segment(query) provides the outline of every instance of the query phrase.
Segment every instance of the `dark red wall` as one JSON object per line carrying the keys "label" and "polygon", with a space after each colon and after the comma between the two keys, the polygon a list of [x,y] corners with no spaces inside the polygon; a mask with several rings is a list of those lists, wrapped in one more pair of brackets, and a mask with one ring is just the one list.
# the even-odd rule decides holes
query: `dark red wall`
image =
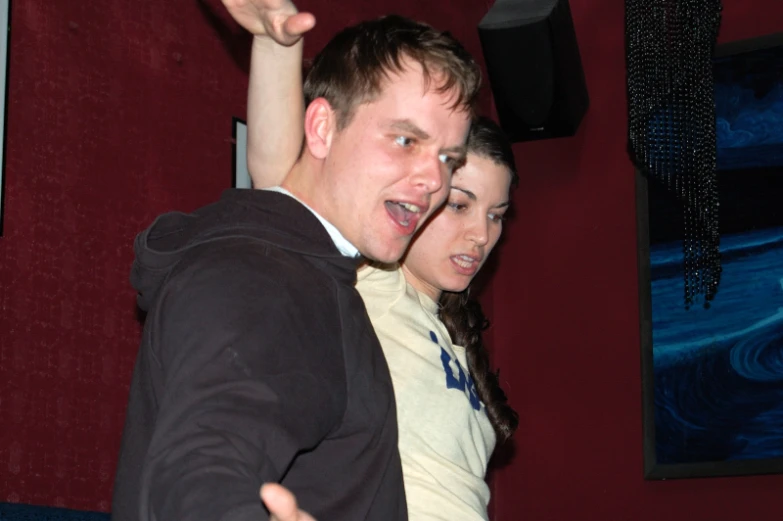
{"label": "dark red wall", "polygon": [[[494,324],[493,341],[503,380],[522,418],[513,463],[497,472],[494,482],[496,519],[503,521],[528,520],[543,521],[666,521],[781,520],[778,496],[783,485],[783,476],[752,477],[645,482],[643,476],[634,171],[625,151],[627,130],[624,66],[624,3],[619,0],[570,0],[591,98],[591,108],[576,138],[515,146],[522,181],[514,199],[517,216],[509,227],[492,288]],[[783,4],[758,0],[725,0],[720,41],[729,41],[783,30]]]}
{"label": "dark red wall", "polygon": [[234,64],[195,2],[105,2],[13,0],[6,159],[5,233],[0,245],[0,500],[65,505],[80,508],[108,509],[128,384],[139,336],[133,292],[128,283],[133,237],[156,213],[173,208],[192,208],[213,199],[230,182],[231,116],[242,112],[244,100],[243,72]]}
{"label": "dark red wall", "polygon": [[[69,0],[13,0],[6,158],[5,234],[0,247],[0,500],[108,510],[128,383],[139,335],[132,290],[127,282],[134,235],[158,213],[171,209],[189,210],[214,199],[231,183],[231,116],[244,117],[248,39],[228,34],[219,1],[76,2]],[[619,0],[571,0],[593,105],[577,138],[521,145],[516,148],[523,181],[515,197],[519,216],[510,227],[499,270],[489,295],[495,323],[492,340],[513,402],[523,416],[515,461],[500,471],[495,482],[498,520],[598,520],[775,519],[772,491],[783,484],[780,477],[645,483],[641,478],[641,429],[633,173],[625,153],[623,3]],[[319,17],[319,27],[307,42],[310,56],[341,26],[389,12],[400,12],[452,30],[476,56],[481,56],[475,26],[490,4],[471,0],[383,0],[340,3],[301,0]],[[725,9],[722,39],[729,40],[783,29],[783,8],[760,0],[734,1]]]}

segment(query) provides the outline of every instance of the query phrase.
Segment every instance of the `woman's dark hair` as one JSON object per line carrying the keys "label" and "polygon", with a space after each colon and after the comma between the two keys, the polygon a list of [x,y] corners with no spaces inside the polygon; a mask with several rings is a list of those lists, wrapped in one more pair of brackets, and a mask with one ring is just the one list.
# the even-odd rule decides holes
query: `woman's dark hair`
{"label": "woman's dark hair", "polygon": [[[518,425],[518,414],[507,402],[507,398],[499,384],[498,373],[491,369],[488,352],[483,343],[482,334],[489,324],[477,299],[469,297],[470,288],[458,293],[443,292],[440,298],[439,316],[449,332],[453,343],[466,349],[468,368],[475,385],[480,400],[485,404],[488,416],[495,432],[499,443],[505,442],[512,436]],[[467,143],[468,153],[489,159],[499,165],[507,168],[511,179],[511,187],[516,186],[518,179],[511,145],[504,133],[491,119],[479,117],[471,127]]]}
{"label": "woman's dark hair", "polygon": [[511,187],[516,187],[518,180],[518,176],[511,143],[502,129],[491,119],[480,115],[472,123],[466,145],[468,153],[491,160],[495,163],[507,169],[511,178]]}

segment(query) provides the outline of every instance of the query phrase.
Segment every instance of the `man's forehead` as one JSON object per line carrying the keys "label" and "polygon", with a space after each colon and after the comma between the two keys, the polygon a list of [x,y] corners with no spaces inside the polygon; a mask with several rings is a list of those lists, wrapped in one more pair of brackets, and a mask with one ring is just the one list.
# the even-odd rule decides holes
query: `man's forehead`
{"label": "man's forehead", "polygon": [[382,94],[387,88],[398,86],[414,86],[420,88],[422,96],[433,91],[447,96],[450,105],[454,103],[460,95],[458,84],[452,85],[448,90],[444,89],[449,80],[449,76],[440,67],[430,64],[425,69],[421,62],[405,55],[399,60],[399,67],[386,68],[378,88]]}

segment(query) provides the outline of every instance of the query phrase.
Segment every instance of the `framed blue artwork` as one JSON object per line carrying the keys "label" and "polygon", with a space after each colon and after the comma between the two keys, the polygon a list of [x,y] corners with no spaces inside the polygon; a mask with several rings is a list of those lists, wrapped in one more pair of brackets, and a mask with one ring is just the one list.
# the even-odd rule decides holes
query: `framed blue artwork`
{"label": "framed blue artwork", "polygon": [[714,88],[716,111],[718,187],[722,276],[717,294],[709,309],[698,303],[687,310],[684,304],[681,206],[673,194],[637,173],[637,208],[638,218],[645,478],[656,479],[783,473],[783,34],[776,34],[717,46],[714,58]]}

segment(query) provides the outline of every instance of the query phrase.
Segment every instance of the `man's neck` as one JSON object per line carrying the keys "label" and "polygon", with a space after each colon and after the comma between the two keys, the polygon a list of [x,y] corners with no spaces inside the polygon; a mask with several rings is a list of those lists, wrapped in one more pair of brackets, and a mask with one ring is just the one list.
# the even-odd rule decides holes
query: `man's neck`
{"label": "man's neck", "polygon": [[283,181],[280,186],[314,213],[322,223],[342,254],[353,257],[358,256],[359,252],[354,245],[349,242],[324,210],[326,206],[323,194],[327,193],[317,183],[324,178],[319,173],[306,168],[314,166],[298,161]]}
{"label": "man's neck", "polygon": [[319,192],[317,184],[320,178],[313,170],[316,165],[308,164],[307,160],[303,158],[295,164],[286,176],[280,186],[287,190],[297,198],[323,217],[328,220],[330,219],[326,214],[323,202],[317,195]]}

